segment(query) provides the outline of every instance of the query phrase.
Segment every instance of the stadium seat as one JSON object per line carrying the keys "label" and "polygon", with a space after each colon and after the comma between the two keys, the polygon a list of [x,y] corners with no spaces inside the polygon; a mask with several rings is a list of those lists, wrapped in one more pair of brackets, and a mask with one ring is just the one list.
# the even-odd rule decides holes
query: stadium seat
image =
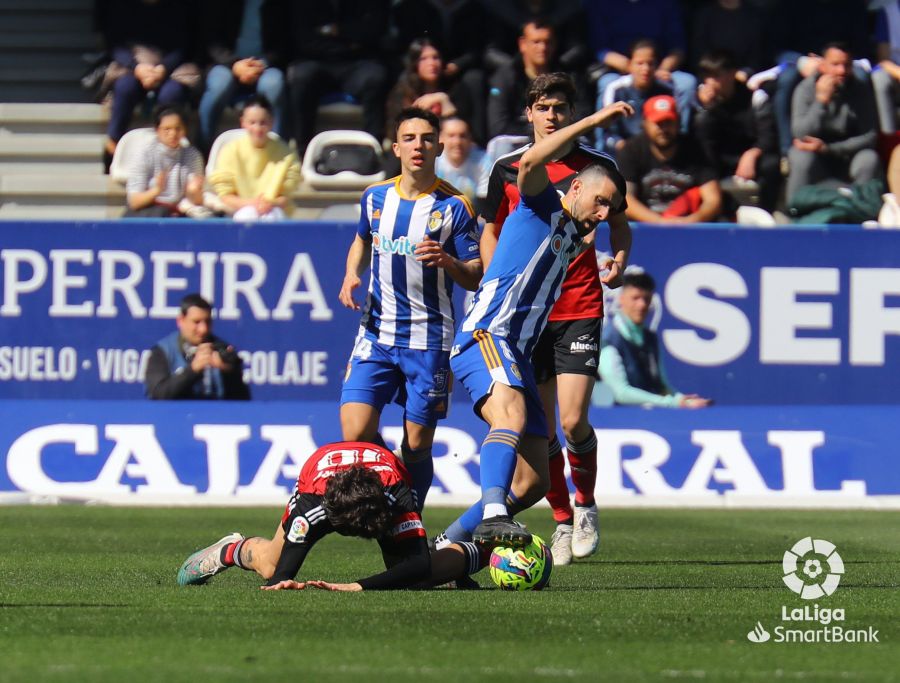
{"label": "stadium seat", "polygon": [[[381,146],[373,136],[362,131],[350,130],[333,130],[319,133],[310,141],[303,159],[301,171],[303,179],[314,189],[328,189],[361,190],[371,184],[384,179],[385,174],[382,168]],[[356,169],[348,168],[355,163]]]}
{"label": "stadium seat", "polygon": [[333,204],[324,208],[317,218],[318,221],[351,222],[355,223],[359,221],[361,210],[359,202],[354,204]]}
{"label": "stadium seat", "polygon": [[155,130],[149,127],[130,130],[119,140],[110,167],[109,175],[112,180],[124,185],[127,181],[129,172],[135,161],[143,152],[156,136]]}

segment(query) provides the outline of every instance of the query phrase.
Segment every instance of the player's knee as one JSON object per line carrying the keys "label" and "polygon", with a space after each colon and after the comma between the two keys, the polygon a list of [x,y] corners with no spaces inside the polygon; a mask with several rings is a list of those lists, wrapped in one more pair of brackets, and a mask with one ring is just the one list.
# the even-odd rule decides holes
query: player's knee
{"label": "player's knee", "polygon": [[591,428],[589,423],[585,416],[580,413],[569,413],[560,416],[560,422],[565,439],[570,443],[577,443],[585,439],[589,435]]}

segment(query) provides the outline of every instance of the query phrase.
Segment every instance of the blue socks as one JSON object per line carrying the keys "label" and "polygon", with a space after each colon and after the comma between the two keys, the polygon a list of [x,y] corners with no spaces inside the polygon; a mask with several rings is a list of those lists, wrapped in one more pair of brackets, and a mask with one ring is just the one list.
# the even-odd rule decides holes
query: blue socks
{"label": "blue socks", "polygon": [[417,450],[412,450],[404,444],[400,447],[404,464],[411,476],[417,507],[420,514],[424,506],[426,497],[433,481],[434,467],[431,447]]}
{"label": "blue socks", "polygon": [[[482,445],[480,458],[481,472],[482,499],[468,509],[446,529],[445,534],[451,542],[470,541],[472,533],[485,516],[487,508],[492,513],[500,508],[505,511],[516,463],[516,451],[520,434],[510,430],[498,429],[489,432]],[[496,516],[488,513],[487,517]]]}

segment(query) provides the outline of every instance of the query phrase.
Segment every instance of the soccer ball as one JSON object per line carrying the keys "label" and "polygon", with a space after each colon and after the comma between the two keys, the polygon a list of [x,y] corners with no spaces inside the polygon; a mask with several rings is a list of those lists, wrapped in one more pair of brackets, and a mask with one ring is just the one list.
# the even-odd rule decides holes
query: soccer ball
{"label": "soccer ball", "polygon": [[533,535],[533,542],[528,546],[521,549],[515,549],[507,547],[496,547],[491,554],[490,563],[490,575],[495,584],[502,590],[541,590],[547,586],[552,572],[553,562],[550,550],[540,537]]}

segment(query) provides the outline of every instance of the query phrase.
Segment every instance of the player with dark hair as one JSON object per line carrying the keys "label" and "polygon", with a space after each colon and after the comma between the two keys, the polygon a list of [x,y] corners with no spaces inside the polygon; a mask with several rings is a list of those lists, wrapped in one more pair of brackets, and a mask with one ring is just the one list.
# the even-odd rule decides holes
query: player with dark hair
{"label": "player with dark hair", "polygon": [[[440,124],[434,113],[418,108],[404,108],[396,118],[397,141],[392,145],[401,165],[400,176],[368,187],[361,196],[361,213],[357,233],[347,255],[346,272],[339,296],[341,304],[363,314],[343,385],[340,414],[344,440],[383,443],[378,431],[381,411],[392,399],[404,407],[404,430],[401,449],[421,509],[433,478],[432,445],[437,421],[446,415],[451,385],[449,357],[455,325],[452,297],[454,283],[474,291],[483,273],[478,251],[477,225],[473,209],[463,194],[436,176],[435,162],[443,147],[439,142]],[[362,284],[360,277],[368,267],[372,270],[366,300],[362,308],[354,299],[354,291]]]}
{"label": "player with dark hair", "polygon": [[[562,197],[554,181],[554,160],[564,156],[582,134],[634,112],[628,103],[617,102],[571,125],[562,126],[559,112],[568,111],[569,104],[556,89],[533,101],[532,108],[540,105],[548,111],[541,118],[542,136],[516,159],[516,201],[479,288],[454,341],[451,368],[473,398],[475,412],[491,426],[481,448],[481,500],[445,531],[446,540],[455,541],[471,539],[482,544],[521,546],[531,543],[531,534],[511,519],[510,513],[529,507],[545,495],[549,484],[547,424],[532,369],[531,358],[554,304],[558,300],[568,266],[587,246],[589,255],[594,259],[591,236],[598,223],[610,219],[623,205],[623,184],[613,164],[601,161],[581,165]],[[625,223],[625,229],[611,232],[615,258],[604,281],[616,285],[626,264],[631,235]]]}
{"label": "player with dark hair", "polygon": [[[359,442],[340,442],[320,447],[304,464],[293,494],[272,539],[231,534],[190,556],[178,571],[179,585],[196,585],[233,566],[255,572],[268,582],[262,588],[279,589],[303,589],[306,585],[333,590],[350,591],[406,588],[440,584],[476,571],[486,565],[485,553],[471,544],[461,544],[431,556],[427,545],[425,531],[412,493],[410,475],[400,460],[386,449],[374,444]],[[386,567],[385,571],[349,584],[335,584],[322,581],[298,582],[294,580],[308,553],[319,540],[331,532],[379,541]]]}
{"label": "player with dark hair", "polygon": [[157,342],[152,349],[148,361],[145,380],[146,393],[149,398],[160,400],[186,399],[193,400],[250,400],[250,392],[242,377],[243,369],[241,360],[233,346],[213,334],[212,307],[199,293],[187,294],[181,301],[179,312],[176,318],[177,329]]}
{"label": "player with dark hair", "polygon": [[[573,554],[580,557],[594,553],[599,540],[594,490],[596,479],[596,438],[588,417],[590,398],[597,375],[603,307],[603,298],[594,245],[596,236],[593,232],[584,239],[584,247],[569,264],[559,297],[550,313],[547,327],[536,344],[532,358],[535,376],[549,428],[550,490],[547,495],[558,527],[551,541],[555,564],[569,564]],[[578,172],[591,164],[605,169],[616,186],[619,199],[610,209],[607,219],[617,271],[624,271],[631,243],[631,231],[625,212],[626,185],[612,158],[572,138],[546,165],[547,176],[559,194],[567,193]],[[528,91],[526,113],[533,128],[535,144],[573,122],[576,92],[573,80],[563,72],[537,76]],[[481,237],[481,251],[486,269],[491,262],[504,221],[521,201],[517,181],[521,159],[532,146],[528,145],[498,159],[491,172],[487,199],[482,214],[487,223]],[[564,472],[565,460],[556,432],[556,401],[576,491],[573,511]],[[611,126],[620,126],[622,120],[618,118]]]}

